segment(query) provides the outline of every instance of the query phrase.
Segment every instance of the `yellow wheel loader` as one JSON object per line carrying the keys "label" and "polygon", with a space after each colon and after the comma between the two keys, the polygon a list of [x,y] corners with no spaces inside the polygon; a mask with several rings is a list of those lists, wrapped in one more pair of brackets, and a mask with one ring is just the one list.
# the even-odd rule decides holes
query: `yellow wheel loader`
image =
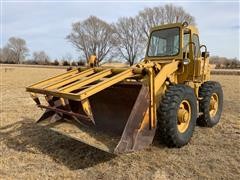
{"label": "yellow wheel loader", "polygon": [[45,113],[40,118],[37,123],[87,144],[108,152],[116,154],[130,152],[143,149],[151,144],[157,132],[168,147],[181,147],[185,145],[189,142],[194,130],[196,123],[202,126],[211,127],[218,123],[221,115],[223,100],[223,94],[221,86],[218,82],[210,81],[209,54],[205,45],[200,45],[197,28],[186,23],[177,23],[172,24],[162,25],[151,29],[145,59],[135,65],[127,68],[118,68],[96,67],[93,66],[76,68],[64,73],[31,85],[26,88],[39,108],[45,109]]}

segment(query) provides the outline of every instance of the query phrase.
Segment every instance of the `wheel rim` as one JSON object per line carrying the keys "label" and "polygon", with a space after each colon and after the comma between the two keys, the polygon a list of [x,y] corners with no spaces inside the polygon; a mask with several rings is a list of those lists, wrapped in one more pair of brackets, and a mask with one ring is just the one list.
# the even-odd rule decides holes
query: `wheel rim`
{"label": "wheel rim", "polygon": [[187,100],[183,100],[180,105],[178,110],[177,117],[178,121],[177,124],[178,130],[180,133],[184,133],[188,128],[191,118],[191,107],[188,101]]}
{"label": "wheel rim", "polygon": [[218,110],[218,101],[219,103],[218,95],[215,93],[213,93],[210,99],[209,112],[211,118],[215,116]]}

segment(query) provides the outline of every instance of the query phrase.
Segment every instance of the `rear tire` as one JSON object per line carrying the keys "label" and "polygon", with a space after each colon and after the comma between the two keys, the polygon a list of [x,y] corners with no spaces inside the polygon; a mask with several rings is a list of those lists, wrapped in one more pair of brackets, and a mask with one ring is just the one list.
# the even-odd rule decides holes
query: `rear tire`
{"label": "rear tire", "polygon": [[223,103],[223,92],[221,86],[218,82],[212,81],[206,81],[208,82],[203,83],[199,89],[199,97],[202,98],[199,102],[199,111],[203,114],[201,115],[200,115],[197,121],[197,124],[201,126],[210,127],[212,127],[218,123],[220,119],[222,111]]}
{"label": "rear tire", "polygon": [[197,100],[195,95],[193,89],[185,85],[177,84],[179,85],[170,85],[163,96],[158,109],[158,126],[159,124],[158,130],[160,134],[160,137],[163,141],[168,147],[181,147],[187,144],[190,140],[194,130],[196,124],[197,114]]}

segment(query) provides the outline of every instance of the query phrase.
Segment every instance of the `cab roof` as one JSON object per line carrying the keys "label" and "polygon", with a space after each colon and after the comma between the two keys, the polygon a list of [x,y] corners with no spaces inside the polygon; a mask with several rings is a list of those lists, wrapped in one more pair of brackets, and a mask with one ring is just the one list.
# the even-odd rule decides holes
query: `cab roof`
{"label": "cab roof", "polygon": [[150,29],[150,32],[161,29],[165,29],[177,27],[181,27],[188,29],[190,29],[192,33],[197,34],[199,34],[197,27],[193,25],[189,25],[185,27],[183,27],[183,25],[183,23],[172,23],[170,24],[166,24],[153,27]]}

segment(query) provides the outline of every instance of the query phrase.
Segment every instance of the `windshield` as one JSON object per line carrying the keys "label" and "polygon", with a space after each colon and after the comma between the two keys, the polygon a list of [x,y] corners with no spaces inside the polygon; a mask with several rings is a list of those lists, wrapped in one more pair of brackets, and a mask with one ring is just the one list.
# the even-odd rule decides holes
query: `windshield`
{"label": "windshield", "polygon": [[180,31],[178,27],[174,27],[176,28],[157,30],[158,31],[153,31],[151,34],[150,42],[148,50],[148,55],[149,57],[156,56],[160,57],[165,56],[173,56],[178,54],[179,52],[180,40],[179,36],[180,34],[179,30]]}

